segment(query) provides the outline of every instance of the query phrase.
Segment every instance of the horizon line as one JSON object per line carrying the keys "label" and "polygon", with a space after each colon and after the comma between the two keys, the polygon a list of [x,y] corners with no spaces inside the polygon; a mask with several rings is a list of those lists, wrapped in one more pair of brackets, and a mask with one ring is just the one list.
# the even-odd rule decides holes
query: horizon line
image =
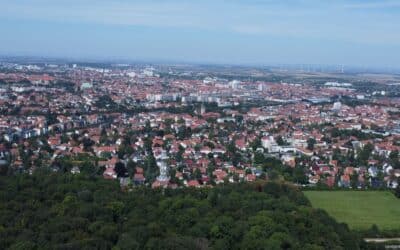
{"label": "horizon line", "polygon": [[212,61],[181,60],[152,58],[139,58],[135,59],[131,58],[123,58],[119,56],[89,56],[81,57],[71,56],[73,57],[65,56],[32,55],[6,54],[0,52],[0,62],[7,58],[21,60],[21,59],[36,60],[54,60],[65,61],[65,63],[108,63],[112,64],[125,63],[137,64],[174,65],[181,64],[203,66],[224,66],[247,67],[254,67],[258,68],[269,67],[300,67],[304,66],[315,67],[336,67],[340,66],[347,69],[370,70],[384,70],[388,71],[396,70],[400,70],[400,66],[388,65],[366,65],[346,64],[306,63],[270,62],[263,63],[259,62],[252,63],[248,62],[237,63],[233,62],[232,63]]}

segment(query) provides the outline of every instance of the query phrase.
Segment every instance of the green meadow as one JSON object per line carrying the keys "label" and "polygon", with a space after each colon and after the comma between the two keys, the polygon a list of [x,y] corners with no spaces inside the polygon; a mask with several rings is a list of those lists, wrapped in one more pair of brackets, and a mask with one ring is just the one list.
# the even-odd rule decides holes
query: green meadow
{"label": "green meadow", "polygon": [[304,193],[311,203],[314,208],[322,208],[338,221],[348,224],[351,229],[362,230],[369,229],[374,224],[376,224],[380,230],[387,230],[400,229],[400,199],[396,198],[393,194],[388,191],[304,191]]}

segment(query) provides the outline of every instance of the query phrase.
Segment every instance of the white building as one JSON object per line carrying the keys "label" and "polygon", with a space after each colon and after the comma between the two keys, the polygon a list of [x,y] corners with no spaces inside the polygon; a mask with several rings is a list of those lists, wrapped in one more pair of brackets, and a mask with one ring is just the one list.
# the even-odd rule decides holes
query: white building
{"label": "white building", "polygon": [[229,82],[229,86],[233,89],[238,89],[239,87],[240,81],[236,80],[231,81]]}
{"label": "white building", "polygon": [[336,102],[333,104],[332,111],[337,112],[339,112],[341,110],[342,106],[341,102]]}
{"label": "white building", "polygon": [[278,152],[280,151],[280,148],[276,142],[273,136],[266,136],[261,139],[262,146],[266,149],[267,149],[269,153]]}

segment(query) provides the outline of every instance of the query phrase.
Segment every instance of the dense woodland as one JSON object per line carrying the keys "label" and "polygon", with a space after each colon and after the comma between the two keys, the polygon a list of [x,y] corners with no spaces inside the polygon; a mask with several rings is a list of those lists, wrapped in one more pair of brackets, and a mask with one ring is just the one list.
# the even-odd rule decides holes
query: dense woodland
{"label": "dense woodland", "polygon": [[220,186],[208,189],[176,189],[154,190],[147,188],[136,188],[131,191],[121,191],[119,183],[85,175],[53,174],[36,173],[32,176],[22,175],[11,177],[0,177],[0,249],[344,249],[358,249],[360,240],[343,224],[339,224],[322,210],[313,209],[303,194],[294,187],[285,184],[274,182]]}

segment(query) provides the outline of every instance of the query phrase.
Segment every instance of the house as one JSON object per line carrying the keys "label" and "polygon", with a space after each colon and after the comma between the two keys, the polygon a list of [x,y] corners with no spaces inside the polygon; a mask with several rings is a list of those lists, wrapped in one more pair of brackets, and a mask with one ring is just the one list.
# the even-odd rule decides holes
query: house
{"label": "house", "polygon": [[358,181],[357,179],[358,183],[358,188],[364,188],[365,186],[365,180],[364,176],[360,175],[358,177]]}
{"label": "house", "polygon": [[327,186],[332,188],[333,186],[334,188],[335,182],[335,177],[331,176],[329,176],[327,177],[325,182]]}
{"label": "house", "polygon": [[130,185],[131,183],[131,181],[129,177],[122,177],[118,180],[120,181],[120,186],[122,187],[126,187]]}
{"label": "house", "polygon": [[373,166],[368,168],[368,172],[370,177],[376,177],[378,176],[379,170],[378,171],[377,167]]}
{"label": "house", "polygon": [[239,139],[235,141],[235,144],[236,148],[237,148],[242,151],[245,151],[247,147],[246,148],[246,143],[244,139]]}
{"label": "house", "polygon": [[204,175],[203,175],[201,179],[202,183],[205,184],[209,182],[210,182],[210,178],[208,176]]}
{"label": "house", "polygon": [[270,137],[264,137],[261,139],[261,143],[264,148],[268,150],[269,153],[275,153],[280,151],[281,149],[280,145],[279,147],[273,136],[268,136]]}
{"label": "house", "polygon": [[217,147],[215,148],[211,151],[215,154],[223,154],[227,151],[223,148],[221,147]]}
{"label": "house", "polygon": [[370,181],[371,187],[375,188],[379,188],[383,186],[383,182],[380,180],[376,178],[371,178]]}
{"label": "house", "polygon": [[305,148],[296,147],[295,149],[297,153],[311,157],[314,154],[313,151],[309,150]]}
{"label": "house", "polygon": [[106,179],[116,179],[117,177],[117,175],[114,169],[114,167],[108,167],[108,169],[107,167],[103,173],[103,177]]}
{"label": "house", "polygon": [[212,152],[212,150],[208,147],[206,146],[200,149],[200,153],[204,154],[208,154]]}
{"label": "house", "polygon": [[394,176],[398,178],[400,177],[400,169],[395,169],[394,172]]}
{"label": "house", "polygon": [[388,164],[384,164],[383,169],[385,173],[385,174],[390,175],[394,168],[390,165]]}
{"label": "house", "polygon": [[94,152],[99,156],[103,153],[108,153],[115,154],[117,150],[116,147],[117,146],[102,146],[98,147],[94,147]]}
{"label": "house", "polygon": [[227,175],[227,174],[224,170],[220,169],[217,169],[213,171],[213,176],[217,177],[216,178],[215,182],[218,184],[223,183],[224,183],[224,179]]}
{"label": "house", "polygon": [[329,164],[333,166],[333,167],[337,167],[338,165],[338,161],[336,160],[330,160]]}
{"label": "house", "polygon": [[78,147],[73,147],[71,150],[72,153],[75,154],[80,154],[84,152],[82,148]]}
{"label": "house", "polygon": [[75,166],[71,169],[70,173],[71,172],[73,174],[79,174],[80,172],[80,171],[79,167]]}
{"label": "house", "polygon": [[370,159],[369,161],[368,159],[368,165],[371,166],[375,166],[379,163],[377,162],[379,161]]}
{"label": "house", "polygon": [[167,188],[169,186],[169,182],[168,180],[164,181],[161,180],[157,180],[152,183],[152,188]]}
{"label": "house", "polygon": [[143,174],[144,173],[135,173],[133,179],[135,185],[141,185],[145,183],[145,178]]}
{"label": "house", "polygon": [[186,185],[189,187],[200,187],[200,183],[196,180],[191,180],[189,181],[188,181]]}
{"label": "house", "polygon": [[256,180],[256,175],[254,174],[247,174],[245,178],[246,181],[251,182]]}
{"label": "house", "polygon": [[311,175],[310,177],[309,175],[308,182],[311,184],[317,184],[319,182],[320,178],[320,176],[318,175],[314,175],[316,176]]}
{"label": "house", "polygon": [[51,137],[48,139],[48,143],[53,150],[56,146],[57,146],[61,144],[61,140],[60,137]]}
{"label": "house", "polygon": [[338,183],[338,186],[341,187],[349,188],[350,186],[350,175],[348,175],[344,174],[343,176],[342,174]]}
{"label": "house", "polygon": [[393,178],[391,178],[388,176],[386,177],[385,178],[386,186],[389,188],[395,189],[397,188],[399,184],[397,179]]}
{"label": "house", "polygon": [[183,180],[183,176],[182,172],[176,171],[175,177],[179,179],[179,180]]}
{"label": "house", "polygon": [[354,167],[346,167],[344,171],[345,176],[346,175],[349,175],[350,176],[354,174]]}
{"label": "house", "polygon": [[281,158],[284,164],[289,166],[293,168],[294,168],[296,164],[295,157],[291,155],[286,155],[286,154],[281,157]]}

